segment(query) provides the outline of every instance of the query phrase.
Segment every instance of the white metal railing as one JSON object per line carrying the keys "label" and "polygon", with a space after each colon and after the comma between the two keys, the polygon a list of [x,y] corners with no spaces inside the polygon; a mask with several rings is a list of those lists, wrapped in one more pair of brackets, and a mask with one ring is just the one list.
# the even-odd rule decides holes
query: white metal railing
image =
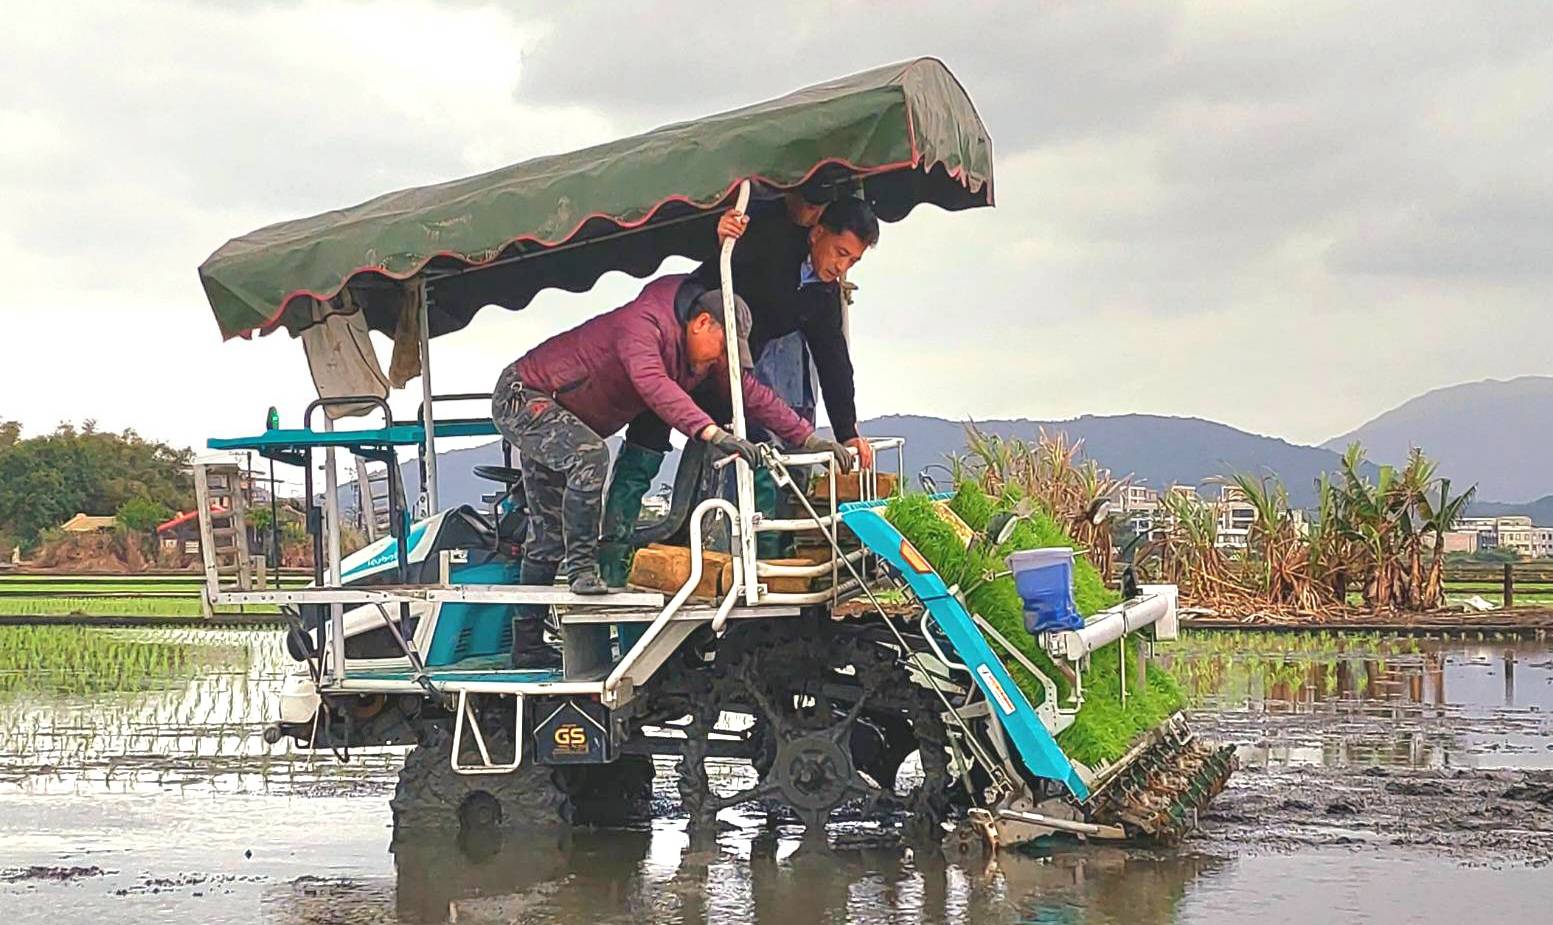
{"label": "white metal railing", "polygon": [[785,565],[762,561],[757,561],[757,577],[817,577],[832,572],[838,562],[859,562],[868,554],[866,549],[859,548],[841,557],[810,565],[799,566],[795,565]]}
{"label": "white metal railing", "polygon": [[[721,498],[710,498],[701,502],[692,513],[690,522],[691,566],[689,578],[609,674],[604,683],[604,693],[607,699],[612,698],[634,664],[641,659],[700,583],[705,568],[703,543],[702,522],[710,514],[726,515],[734,525],[734,540],[738,541],[738,509],[731,503]],[[743,564],[739,557],[733,557],[733,583],[714,617],[714,626],[721,627],[744,585]]]}

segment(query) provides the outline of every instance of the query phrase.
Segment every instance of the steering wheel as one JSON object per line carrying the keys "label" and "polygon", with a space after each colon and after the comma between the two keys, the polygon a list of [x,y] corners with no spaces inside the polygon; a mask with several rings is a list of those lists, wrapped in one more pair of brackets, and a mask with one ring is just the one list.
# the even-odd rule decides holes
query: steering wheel
{"label": "steering wheel", "polygon": [[472,472],[477,477],[510,486],[521,483],[522,475],[519,469],[505,466],[485,465],[478,465],[473,467]]}

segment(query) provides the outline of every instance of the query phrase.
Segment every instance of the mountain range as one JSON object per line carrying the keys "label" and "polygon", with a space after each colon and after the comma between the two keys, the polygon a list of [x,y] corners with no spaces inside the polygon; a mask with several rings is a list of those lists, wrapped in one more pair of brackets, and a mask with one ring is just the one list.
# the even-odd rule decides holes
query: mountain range
{"label": "mountain range", "polygon": [[[1033,440],[1043,429],[1083,441],[1083,452],[1119,476],[1130,475],[1134,482],[1160,488],[1173,483],[1198,485],[1235,472],[1280,476],[1297,506],[1314,507],[1314,482],[1320,474],[1337,470],[1342,450],[1354,439],[1363,443],[1373,463],[1402,464],[1411,445],[1420,445],[1459,489],[1476,483],[1479,500],[1472,512],[1483,515],[1528,513],[1540,523],[1553,524],[1553,472],[1542,462],[1553,457],[1553,435],[1542,424],[1553,419],[1553,377],[1524,377],[1507,381],[1492,380],[1437,389],[1412,400],[1319,447],[1301,445],[1198,418],[1137,414],[1081,417],[1063,421],[1012,419],[977,421],[976,426],[987,433]],[[914,485],[919,471],[965,450],[965,423],[919,415],[891,415],[862,422],[859,430],[873,436],[904,436],[904,471]],[[444,502],[478,504],[491,485],[473,476],[472,466],[502,462],[498,443],[440,452],[439,472]],[[670,456],[659,475],[660,482],[670,481],[677,456]],[[415,463],[406,464],[406,484],[416,484]]]}
{"label": "mountain range", "polygon": [[1353,431],[1327,441],[1322,447],[1339,452],[1354,439],[1363,444],[1372,460],[1395,463],[1404,461],[1411,446],[1421,447],[1459,487],[1476,483],[1480,500],[1512,503],[1553,494],[1553,390],[1553,376],[1527,376],[1508,380],[1487,380],[1435,389],[1382,414]]}

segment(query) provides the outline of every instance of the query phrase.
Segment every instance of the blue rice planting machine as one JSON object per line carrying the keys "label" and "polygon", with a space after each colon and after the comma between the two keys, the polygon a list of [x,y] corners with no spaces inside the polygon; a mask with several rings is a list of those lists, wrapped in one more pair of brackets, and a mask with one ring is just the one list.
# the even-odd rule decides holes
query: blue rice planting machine
{"label": "blue rice planting machine", "polygon": [[[1229,776],[1232,754],[1194,738],[1178,714],[1108,766],[1087,768],[1065,755],[1056,738],[1084,707],[1081,683],[1067,692],[980,616],[885,517],[888,494],[902,489],[903,441],[875,438],[876,457],[895,466],[844,477],[829,456],[761,448],[784,503],[775,517],[756,510],[752,468],[740,458],[724,469],[691,446],[683,453],[666,517],[639,525],[633,542],[679,568],[671,577],[595,598],[517,583],[527,510],[509,446],[502,462],[473,469],[492,489],[483,505],[440,503],[437,441],[499,436],[488,416],[447,416],[447,405],[489,397],[432,392],[430,343],[490,305],[521,309],[541,288],[584,290],[609,269],[647,275],[670,255],[696,256],[726,207],[776,207],[789,190],[867,197],[884,220],[897,221],[923,202],[954,210],[992,204],[991,143],[965,92],[939,61],[924,58],[800,91],[779,100],[439,186],[396,192],[349,209],[269,227],[224,245],[200,269],[225,335],[286,329],[303,339],[320,393],[294,429],[272,419],[258,435],[210,440],[212,451],[249,452],[300,469],[314,580],[305,588],[273,586],[217,554],[224,527],[213,466],[196,467],[209,604],[278,605],[291,624],[286,644],[300,666],[281,693],[267,737],[324,753],[410,745],[392,805],[398,828],[613,823],[652,811],[655,781],[672,774],[680,811],[699,827],[740,806],[761,805],[821,838],[833,816],[897,824],[906,834],[968,851],[1051,836],[1175,839]],[[1100,646],[1173,638],[1176,631],[1176,589],[1146,585],[1117,607],[1037,631],[1039,646],[1074,680]],[[348,554],[340,469],[351,460],[386,469],[385,534]],[[510,668],[511,616],[518,605],[546,605],[565,660],[559,671]],[[366,335],[374,329],[395,339],[395,367],[408,358],[422,388],[414,417],[396,418]],[[758,535],[783,533],[802,554],[774,561],[757,557]],[[1016,661],[1043,686],[1034,704],[1009,674]],[[732,430],[746,433],[735,371]],[[1013,562],[1022,580],[1054,573]],[[718,255],[728,282],[730,241]]]}

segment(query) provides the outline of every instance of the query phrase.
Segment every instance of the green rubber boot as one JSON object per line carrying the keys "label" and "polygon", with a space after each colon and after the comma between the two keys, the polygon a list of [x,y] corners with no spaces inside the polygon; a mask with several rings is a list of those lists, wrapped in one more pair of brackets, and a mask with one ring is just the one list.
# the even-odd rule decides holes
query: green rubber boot
{"label": "green rubber boot", "polygon": [[[778,488],[770,472],[764,468],[754,471],[754,497],[756,509],[768,520],[782,516],[778,512],[779,493]],[[792,547],[790,534],[782,532],[762,532],[757,534],[757,558],[768,560],[786,558],[790,556]]]}
{"label": "green rubber boot", "polygon": [[609,588],[625,587],[633,552],[630,542],[642,506],[642,502],[660,468],[664,453],[623,442],[614,462],[605,500],[601,524],[601,540],[598,553],[600,574]]}

